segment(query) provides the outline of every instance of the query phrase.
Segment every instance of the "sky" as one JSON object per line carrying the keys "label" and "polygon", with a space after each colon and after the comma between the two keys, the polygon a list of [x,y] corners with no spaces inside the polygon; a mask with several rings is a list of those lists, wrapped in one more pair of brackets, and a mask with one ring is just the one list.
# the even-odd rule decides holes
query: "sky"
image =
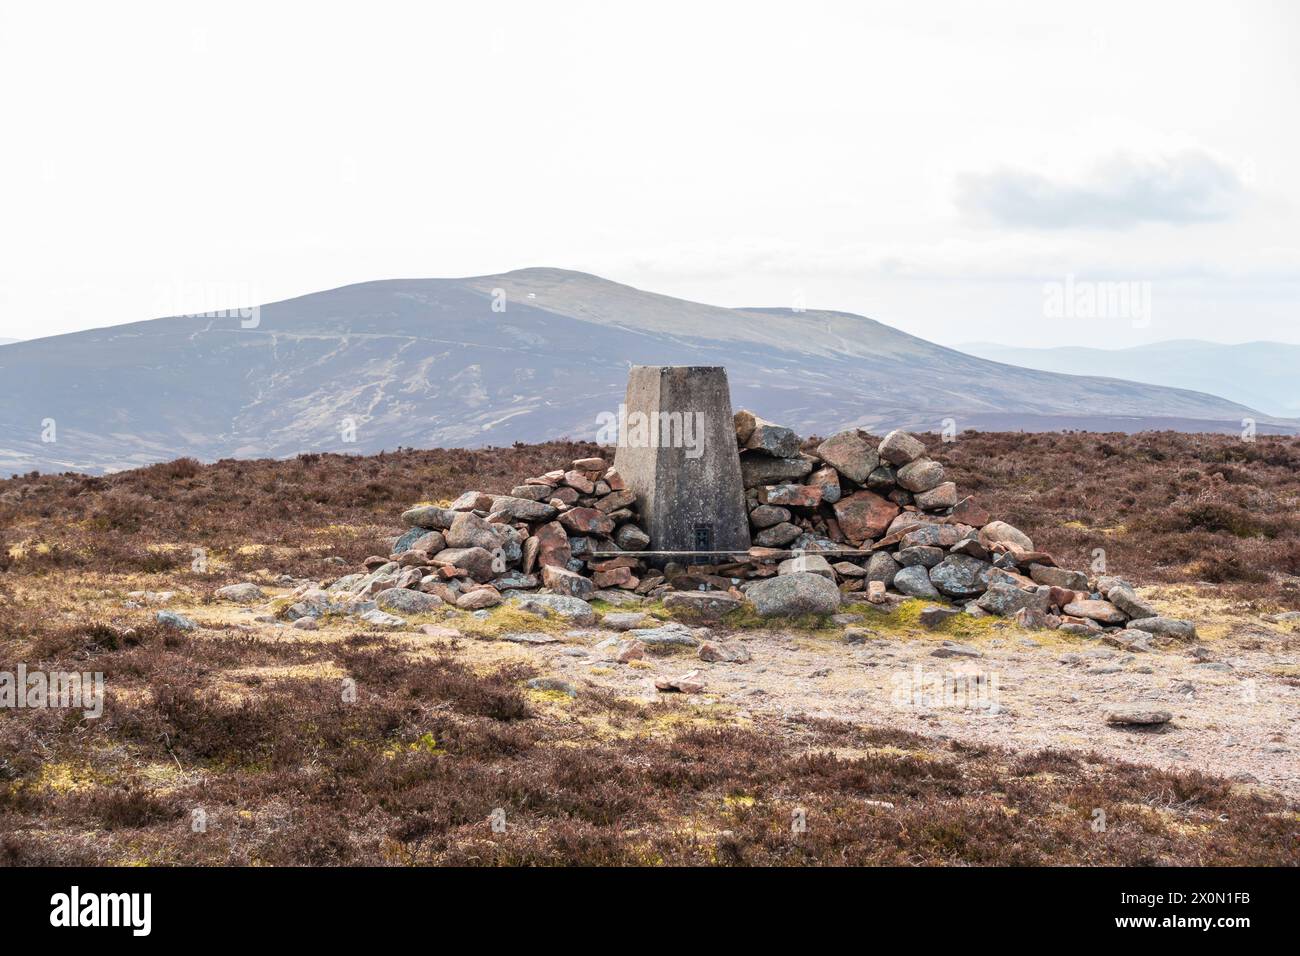
{"label": "sky", "polygon": [[237,307],[378,278],[479,275],[538,265],[578,269],[658,292],[721,305],[800,307],[858,312],[937,342],[1116,348],[1169,339],[1300,341],[1300,3],[566,3],[169,4],[7,4],[0,8],[0,183],[0,338],[32,338],[168,315]]}

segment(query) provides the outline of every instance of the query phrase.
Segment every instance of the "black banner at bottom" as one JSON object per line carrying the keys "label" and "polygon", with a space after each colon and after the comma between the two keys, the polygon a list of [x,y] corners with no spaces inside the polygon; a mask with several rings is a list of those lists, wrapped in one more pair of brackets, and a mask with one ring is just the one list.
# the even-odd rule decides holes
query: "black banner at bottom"
{"label": "black banner at bottom", "polygon": [[750,933],[768,934],[779,922],[842,933],[846,916],[862,931],[874,927],[960,933],[975,926],[998,933],[1049,930],[1070,941],[1100,937],[1183,938],[1193,933],[1225,943],[1256,930],[1282,931],[1294,927],[1293,871],[1252,869],[994,869],[652,870],[180,869],[0,869],[6,942],[32,937],[148,943],[200,939],[207,943],[285,938],[297,944],[383,938],[434,922],[461,929],[480,927],[498,944],[517,934],[535,944],[544,927],[595,930],[607,922],[612,930],[649,929],[697,944],[714,929],[732,943]]}

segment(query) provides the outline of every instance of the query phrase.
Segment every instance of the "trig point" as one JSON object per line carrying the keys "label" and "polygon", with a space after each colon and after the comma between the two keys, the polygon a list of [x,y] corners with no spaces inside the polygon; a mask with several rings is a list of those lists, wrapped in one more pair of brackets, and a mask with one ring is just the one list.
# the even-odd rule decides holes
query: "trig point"
{"label": "trig point", "polygon": [[747,550],[750,546],[749,526],[726,370],[721,367],[675,366],[635,366],[630,370],[625,405],[620,411],[620,436],[614,464],[630,490],[636,492],[639,512],[654,551],[714,552]]}

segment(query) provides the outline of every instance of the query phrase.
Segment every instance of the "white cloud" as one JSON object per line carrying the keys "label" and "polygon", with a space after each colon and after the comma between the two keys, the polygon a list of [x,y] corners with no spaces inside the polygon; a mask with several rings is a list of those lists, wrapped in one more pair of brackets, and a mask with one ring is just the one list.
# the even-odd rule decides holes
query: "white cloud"
{"label": "white cloud", "polygon": [[973,222],[1002,226],[1059,229],[1075,227],[1126,229],[1145,223],[1183,224],[1226,220],[1242,207],[1246,191],[1241,177],[1234,167],[1203,150],[1187,149],[1161,156],[1142,156],[1120,152],[1098,160],[1084,177],[1075,181],[1056,180],[1037,172],[1011,168],[960,176],[957,182],[957,205],[964,215]]}

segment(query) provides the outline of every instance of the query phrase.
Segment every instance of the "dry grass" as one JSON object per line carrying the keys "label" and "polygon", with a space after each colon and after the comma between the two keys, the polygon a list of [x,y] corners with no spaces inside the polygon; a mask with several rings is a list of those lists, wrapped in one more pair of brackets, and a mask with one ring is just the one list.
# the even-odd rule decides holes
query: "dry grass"
{"label": "dry grass", "polygon": [[1027,531],[1038,545],[1072,567],[1089,568],[1094,550],[1104,548],[1110,569],[1148,584],[1203,581],[1223,586],[1223,594],[1260,602],[1260,608],[1300,602],[1300,437],[1261,436],[1251,443],[1230,436],[1163,432],[1130,435],[1081,433],[1053,434],[964,433],[959,441],[942,445],[934,435],[924,437],[961,489],[976,495],[992,514]]}
{"label": "dry grass", "polygon": [[[247,625],[207,600],[212,589],[262,568],[320,577],[341,572],[323,563],[333,553],[355,563],[397,530],[393,516],[409,501],[450,497],[467,487],[506,491],[515,479],[590,452],[592,446],[557,444],[483,452],[407,452],[370,458],[323,456],[280,462],[175,463],[107,478],[57,476],[0,482],[4,564],[0,571],[0,671],[28,667],[104,672],[108,690],[103,718],[88,721],[79,712],[20,710],[0,714],[0,863],[19,864],[1041,864],[1294,864],[1296,812],[1282,800],[1206,776],[1165,772],[1075,753],[1018,754],[930,740],[894,730],[801,719],[760,718],[675,698],[644,704],[584,686],[576,699],[526,690],[530,667],[491,652],[496,623],[459,642],[368,633],[346,622],[292,635]],[[1103,541],[1119,570],[1144,579],[1176,581],[1187,563],[1212,555],[1252,563],[1290,546],[1295,443],[1262,438],[1253,462],[1223,464],[1234,445],[1205,436],[971,436],[940,454],[989,507],[1072,561]],[[122,599],[131,590],[179,590],[204,614],[205,629],[187,633],[159,625],[149,609],[126,609]],[[1256,517],[1262,539],[1202,526],[1232,524],[1223,513],[1193,510],[1205,489]],[[1265,583],[1232,577],[1242,595],[1277,604],[1290,594],[1286,580]],[[209,571],[190,571],[188,548],[209,548]],[[1107,811],[1106,833],[1091,828],[1097,808]],[[488,823],[496,810],[504,812],[504,833]]]}
{"label": "dry grass", "polygon": [[[58,651],[46,664],[104,670],[110,690],[104,716],[96,721],[54,712],[25,712],[0,724],[0,859],[9,864],[193,863],[198,864],[791,864],[1294,863],[1294,815],[1283,803],[1198,774],[1172,774],[1083,755],[1049,752],[1026,756],[932,741],[904,732],[803,719],[753,724],[683,702],[634,703],[591,690],[549,708],[521,688],[532,672],[516,664],[481,674],[466,664],[457,643],[443,642],[432,656],[412,657],[396,640],[358,633],[341,645],[196,636],[160,628],[114,638],[101,627],[91,641],[55,634],[44,646]],[[256,679],[251,668],[324,659],[332,660],[356,682],[356,701],[345,701],[339,679]],[[214,679],[245,673],[249,692],[238,702],[209,692]],[[1097,807],[1108,814],[1105,834],[1090,827]],[[504,811],[506,832],[493,832],[489,818]],[[195,810],[207,815],[205,832],[192,831]]]}

